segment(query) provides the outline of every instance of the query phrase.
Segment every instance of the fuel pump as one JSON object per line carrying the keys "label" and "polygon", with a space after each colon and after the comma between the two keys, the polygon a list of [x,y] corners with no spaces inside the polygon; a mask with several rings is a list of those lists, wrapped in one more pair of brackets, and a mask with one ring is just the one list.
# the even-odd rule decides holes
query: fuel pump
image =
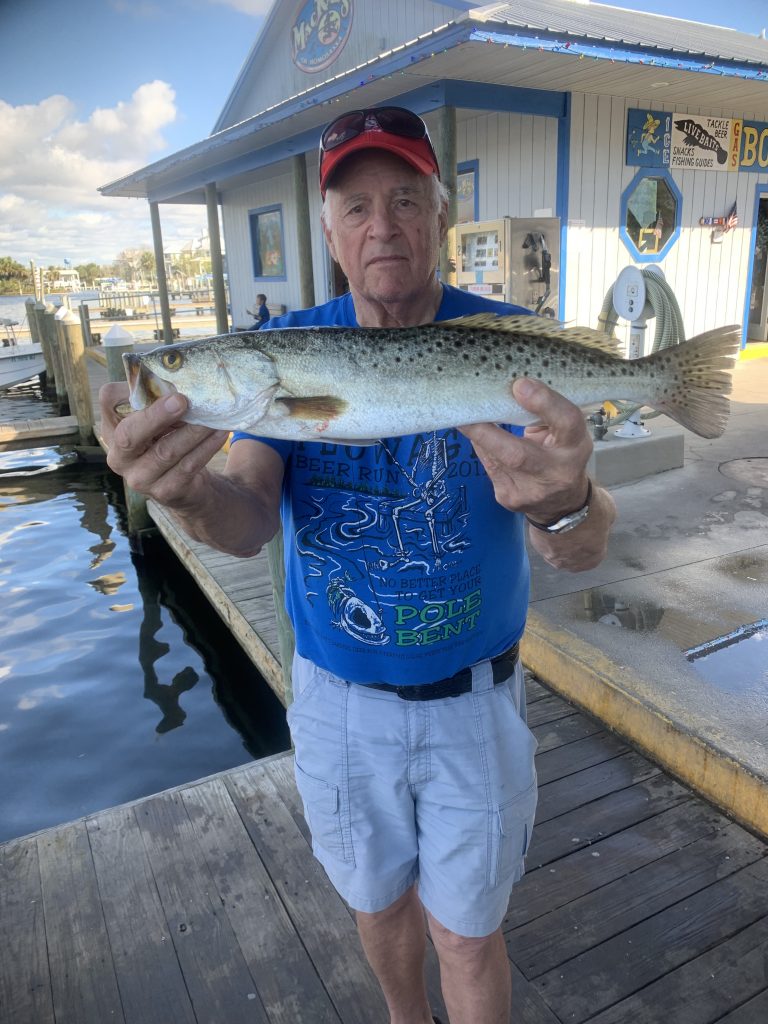
{"label": "fuel pump", "polygon": [[[630,322],[629,348],[627,354],[629,359],[641,358],[645,353],[645,346],[647,318],[655,315],[653,307],[647,299],[646,283],[642,271],[638,268],[630,265],[624,268],[619,274],[613,287],[612,303],[617,314]],[[630,415],[615,432],[616,436],[623,438],[632,438],[648,436],[651,431],[643,425],[639,409]]]}

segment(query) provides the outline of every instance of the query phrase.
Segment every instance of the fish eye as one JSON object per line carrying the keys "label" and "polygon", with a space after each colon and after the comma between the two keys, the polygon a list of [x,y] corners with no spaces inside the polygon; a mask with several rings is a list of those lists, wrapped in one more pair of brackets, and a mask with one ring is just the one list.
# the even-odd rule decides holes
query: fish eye
{"label": "fish eye", "polygon": [[172,372],[180,369],[184,361],[182,354],[176,350],[172,350],[161,354],[161,361],[164,368]]}

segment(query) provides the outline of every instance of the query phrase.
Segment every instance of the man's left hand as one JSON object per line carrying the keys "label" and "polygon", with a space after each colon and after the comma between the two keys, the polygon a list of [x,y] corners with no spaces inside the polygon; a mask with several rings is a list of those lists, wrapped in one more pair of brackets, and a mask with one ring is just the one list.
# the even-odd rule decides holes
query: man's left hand
{"label": "man's left hand", "polygon": [[[584,506],[588,491],[587,465],[592,449],[584,415],[580,409],[561,395],[539,382],[521,378],[514,382],[513,392],[516,401],[540,420],[539,424],[527,428],[523,437],[518,437],[495,425],[487,423],[465,426],[460,429],[470,440],[492,483],[497,501],[506,508],[524,513],[536,522],[547,524]],[[560,535],[550,535],[534,528],[530,532],[530,541],[550,564],[575,571],[593,567],[604,557],[608,533],[615,516],[615,507],[608,493],[595,486],[587,519],[575,529]]]}

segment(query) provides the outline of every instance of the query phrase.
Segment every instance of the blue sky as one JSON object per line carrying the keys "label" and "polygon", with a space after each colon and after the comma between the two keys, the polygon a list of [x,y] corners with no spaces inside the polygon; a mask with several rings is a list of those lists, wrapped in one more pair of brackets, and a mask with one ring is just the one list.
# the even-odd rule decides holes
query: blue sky
{"label": "blue sky", "polygon": [[[44,263],[112,260],[124,248],[151,246],[148,211],[144,201],[103,199],[95,188],[208,135],[261,28],[272,0],[69,0],[0,0],[0,197],[0,254]],[[768,0],[615,0],[614,6],[726,25],[755,35],[768,26]],[[201,208],[162,208],[165,246],[199,236],[206,220]],[[300,0],[280,0],[295,7]]]}

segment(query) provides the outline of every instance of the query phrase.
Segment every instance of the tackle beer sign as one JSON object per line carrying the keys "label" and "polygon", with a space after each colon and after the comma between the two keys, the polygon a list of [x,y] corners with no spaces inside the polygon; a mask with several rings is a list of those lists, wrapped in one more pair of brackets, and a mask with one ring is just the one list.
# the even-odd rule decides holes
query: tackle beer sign
{"label": "tackle beer sign", "polygon": [[314,73],[325,69],[337,59],[349,37],[353,18],[353,0],[307,0],[300,5],[290,31],[292,61],[302,72]]}

